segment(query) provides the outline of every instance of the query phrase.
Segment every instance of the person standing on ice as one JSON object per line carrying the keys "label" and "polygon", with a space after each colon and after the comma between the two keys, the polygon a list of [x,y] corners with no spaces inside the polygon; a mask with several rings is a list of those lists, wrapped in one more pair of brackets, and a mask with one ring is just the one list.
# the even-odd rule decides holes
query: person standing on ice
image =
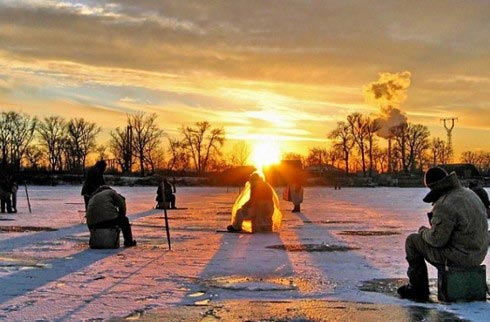
{"label": "person standing on ice", "polygon": [[[252,231],[273,231],[273,217],[275,210],[274,195],[277,200],[277,198],[271,186],[256,172],[254,172],[249,177],[246,187],[235,203],[238,207],[232,211],[232,223],[226,228],[230,232],[242,231],[242,225],[245,220],[250,220],[252,225]],[[242,205],[240,201],[245,201]]]}
{"label": "person standing on ice", "polygon": [[487,212],[487,218],[490,218],[490,202],[488,194],[479,181],[473,181],[469,183],[469,188],[479,196],[485,207]]}
{"label": "person standing on ice", "polygon": [[88,203],[86,218],[87,218],[87,224],[89,229],[106,228],[111,228],[115,226],[120,226],[124,239],[124,245],[127,247],[131,247],[136,245],[136,241],[132,238],[132,232],[129,220],[126,215],[126,203],[124,197],[108,186],[103,185],[96,190],[90,199]]}
{"label": "person standing on ice", "polygon": [[462,187],[455,173],[448,174],[443,168],[434,167],[425,172],[424,183],[431,190],[422,201],[433,204],[433,209],[428,215],[430,222],[430,228],[423,226],[419,228],[418,232],[408,236],[405,243],[406,259],[409,265],[407,273],[410,283],[401,287],[397,290],[400,297],[420,301],[427,301],[429,297],[429,287],[426,260],[434,266],[445,265],[450,265],[462,267],[470,267],[479,266],[486,256],[489,244],[488,222],[485,208],[477,195],[468,189]]}
{"label": "person standing on ice", "polygon": [[81,194],[84,197],[85,207],[87,210],[88,203],[91,196],[100,186],[105,185],[105,181],[103,175],[106,168],[106,162],[103,160],[98,160],[96,164],[88,169],[84,183],[82,187]]}

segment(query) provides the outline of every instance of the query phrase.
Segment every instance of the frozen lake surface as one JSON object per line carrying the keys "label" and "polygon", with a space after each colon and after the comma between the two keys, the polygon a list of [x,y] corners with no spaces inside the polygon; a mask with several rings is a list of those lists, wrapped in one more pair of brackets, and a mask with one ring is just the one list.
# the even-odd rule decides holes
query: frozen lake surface
{"label": "frozen lake surface", "polygon": [[[291,213],[292,204],[282,201],[283,225],[279,234],[232,234],[215,232],[229,225],[231,208],[238,193],[238,188],[177,187],[177,210],[168,210],[172,250],[168,250],[162,210],[153,210],[156,187],[114,187],[127,199],[128,213],[138,245],[134,248],[110,250],[92,250],[87,247],[89,234],[84,222],[84,207],[79,186],[62,186],[52,187],[30,186],[28,190],[33,213],[29,213],[24,189],[19,189],[18,214],[0,214],[0,319],[11,321],[90,321],[114,318],[141,319],[160,312],[160,317],[182,307],[197,309],[231,301],[263,301],[264,307],[275,301],[281,305],[290,300],[307,301],[339,301],[347,303],[382,305],[409,310],[415,306],[427,309],[428,314],[420,319],[430,320],[441,312],[440,320],[444,320],[444,314],[474,321],[489,321],[490,307],[488,302],[459,303],[447,304],[437,302],[436,270],[430,266],[432,303],[421,304],[399,299],[395,293],[397,286],[406,281],[406,263],[404,257],[405,237],[427,223],[426,214],[432,206],[421,202],[428,190],[424,188],[345,188],[338,190],[322,187],[307,187],[301,213]],[[410,314],[404,319],[396,315],[395,320],[415,320]],[[488,255],[483,264],[489,265]],[[210,312],[206,321],[212,321]]]}

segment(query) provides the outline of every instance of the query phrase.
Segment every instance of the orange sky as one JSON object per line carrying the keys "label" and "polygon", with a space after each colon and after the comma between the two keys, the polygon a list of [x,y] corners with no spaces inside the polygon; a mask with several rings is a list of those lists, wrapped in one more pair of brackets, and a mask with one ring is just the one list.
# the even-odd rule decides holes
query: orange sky
{"label": "orange sky", "polygon": [[[235,139],[262,141],[271,137],[280,143],[282,152],[306,152],[312,146],[328,146],[327,133],[350,113],[359,112],[376,116],[387,98],[411,122],[428,126],[432,135],[445,139],[446,133],[439,119],[449,117],[459,118],[452,135],[456,154],[466,150],[490,151],[490,57],[489,28],[490,4],[486,1],[165,1],[79,1],[5,0],[0,3],[0,110],[17,110],[41,117],[52,115],[82,117],[98,124],[104,129],[98,140],[107,140],[109,130],[125,124],[126,114],[141,111],[158,113],[160,126],[168,135],[177,137],[180,126],[203,120],[225,128],[229,147]],[[376,100],[365,92],[371,84],[382,84],[395,79],[404,80],[404,85],[396,90],[395,99],[389,95]]]}

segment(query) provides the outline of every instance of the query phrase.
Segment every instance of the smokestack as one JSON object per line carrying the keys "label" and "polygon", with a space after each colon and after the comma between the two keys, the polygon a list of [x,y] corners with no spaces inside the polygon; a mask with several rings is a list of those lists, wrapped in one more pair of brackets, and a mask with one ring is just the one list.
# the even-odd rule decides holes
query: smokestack
{"label": "smokestack", "polygon": [[401,124],[407,123],[407,116],[399,108],[400,104],[406,100],[407,96],[407,91],[411,83],[411,74],[408,70],[398,73],[380,73],[379,80],[364,87],[365,98],[367,102],[374,104],[380,108],[380,112],[376,120],[381,126],[377,133],[377,135],[388,140],[388,171],[392,172],[391,147],[391,138],[390,129]]}

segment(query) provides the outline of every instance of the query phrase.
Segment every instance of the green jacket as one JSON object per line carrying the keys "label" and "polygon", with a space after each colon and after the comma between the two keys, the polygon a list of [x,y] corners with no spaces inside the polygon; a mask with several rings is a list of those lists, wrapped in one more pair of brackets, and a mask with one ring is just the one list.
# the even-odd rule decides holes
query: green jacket
{"label": "green jacket", "polygon": [[424,240],[431,245],[440,249],[444,257],[448,259],[450,264],[458,266],[476,266],[481,264],[487,253],[490,238],[488,231],[488,225],[486,211],[478,196],[468,189],[462,187],[454,172],[437,183],[429,194],[435,195],[433,206],[431,224],[431,228],[421,228],[420,232]]}
{"label": "green jacket", "polygon": [[90,199],[88,203],[86,216],[88,225],[91,225],[115,219],[119,216],[126,216],[126,207],[125,198],[114,190],[107,186],[103,186],[98,189]]}

